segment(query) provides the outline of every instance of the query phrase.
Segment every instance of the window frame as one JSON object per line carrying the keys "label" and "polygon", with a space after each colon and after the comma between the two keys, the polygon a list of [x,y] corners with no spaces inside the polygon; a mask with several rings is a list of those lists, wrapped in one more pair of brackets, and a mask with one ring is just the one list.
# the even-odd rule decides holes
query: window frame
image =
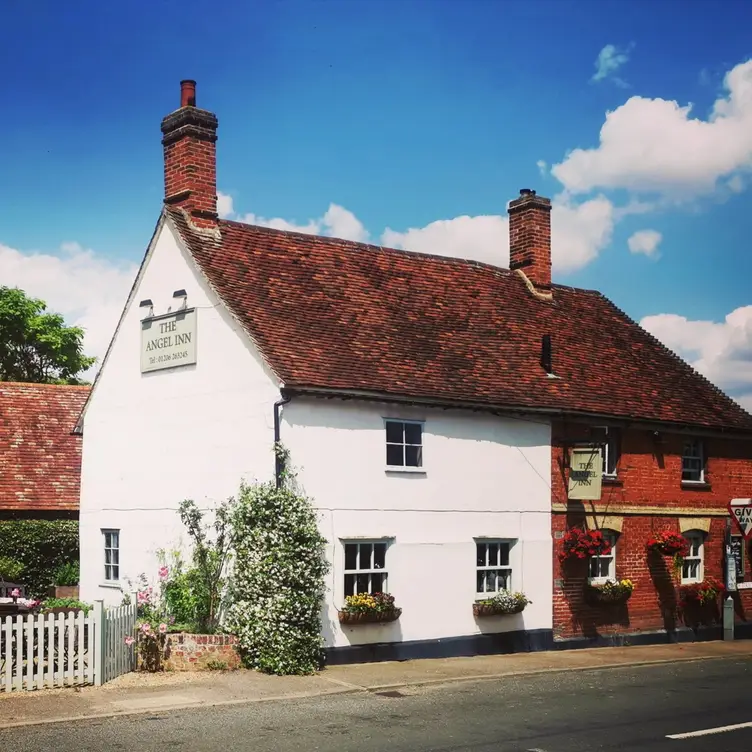
{"label": "window frame", "polygon": [[[121,554],[121,530],[118,528],[101,528],[103,546],[102,551],[103,558],[102,561],[104,574],[103,579],[103,584],[110,587],[119,587],[122,581],[120,576],[122,567]],[[107,551],[117,551],[117,563],[107,562]],[[108,535],[117,535],[117,546],[108,546]],[[117,578],[108,577],[108,568],[111,575],[116,568]]]}
{"label": "window frame", "polygon": [[[357,588],[357,575],[369,575],[369,593],[378,592],[388,593],[389,578],[388,555],[394,538],[382,537],[365,538],[353,537],[353,538],[340,538],[342,561],[342,578],[340,582],[343,594],[343,598],[364,591]],[[382,543],[385,547],[384,556],[384,567],[380,568],[373,566],[369,568],[360,568],[360,546],[365,545],[375,546]],[[358,546],[356,557],[357,569],[347,569],[347,548],[350,544]],[[382,575],[381,589],[373,589],[371,578],[374,573]],[[348,592],[347,580],[348,575],[355,575],[352,592]],[[371,549],[371,565],[375,564],[375,549]]]}
{"label": "window frame", "polygon": [[[518,539],[499,537],[476,537],[473,541],[475,545],[475,600],[485,600],[493,597],[503,589],[513,592],[516,580],[515,572],[517,568],[515,564],[514,551]],[[498,564],[492,565],[487,563],[483,565],[478,565],[478,546],[483,545],[500,545],[508,544],[507,565]],[[486,590],[482,592],[478,590],[478,573],[486,571],[507,571],[506,588],[498,588],[493,591]],[[501,562],[501,549],[496,562]],[[488,548],[484,559],[488,562]]]}
{"label": "window frame", "polygon": [[[690,438],[684,440],[682,448],[681,463],[681,484],[704,484],[707,482],[706,463],[706,451],[705,442],[699,438]],[[684,477],[688,471],[685,467],[685,460],[699,461],[699,478],[688,479]],[[688,445],[692,445],[698,448],[698,454],[687,454]]]}
{"label": "window frame", "polygon": [[[693,529],[682,532],[683,536],[690,546],[689,554],[683,557],[680,584],[685,585],[700,583],[704,580],[704,548],[706,536],[705,532],[701,530]],[[685,577],[685,565],[689,562],[693,562],[698,561],[697,574],[695,577],[689,576]],[[699,542],[698,553],[695,557],[692,554],[693,539]]]}
{"label": "window frame", "polygon": [[[420,473],[425,472],[424,452],[425,446],[424,440],[425,434],[425,420],[389,417],[383,419],[384,427],[384,446],[387,453],[387,457],[385,457],[385,466],[387,471],[392,472],[407,472]],[[420,444],[406,443],[405,428],[406,425],[416,425],[420,427]],[[403,464],[399,465],[390,464],[388,460],[388,446],[402,446],[402,454]],[[402,434],[403,438],[401,443],[388,441],[388,426],[393,423],[402,424]],[[409,465],[405,464],[406,458],[405,446],[415,446],[419,447],[418,457],[419,461],[419,465]]]}
{"label": "window frame", "polygon": [[[618,544],[619,532],[604,527],[601,531],[604,537],[610,539],[611,545],[611,552],[606,556],[600,555],[588,557],[588,584],[593,585],[603,584],[608,581],[617,582],[616,568]],[[610,559],[607,575],[593,576],[591,566],[592,562],[604,560],[605,559]]]}
{"label": "window frame", "polygon": [[[615,480],[618,476],[618,468],[621,457],[621,430],[617,427],[601,425],[599,426],[594,426],[594,430],[604,433],[605,439],[597,442],[602,459],[602,478]],[[614,459],[614,464],[613,471],[609,473],[609,459],[612,455]]]}

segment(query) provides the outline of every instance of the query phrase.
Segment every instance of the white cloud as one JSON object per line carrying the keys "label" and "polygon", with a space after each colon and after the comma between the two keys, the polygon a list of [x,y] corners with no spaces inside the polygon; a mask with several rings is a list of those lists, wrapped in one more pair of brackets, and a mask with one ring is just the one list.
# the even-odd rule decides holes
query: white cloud
{"label": "white cloud", "polygon": [[684,199],[714,191],[720,178],[733,178],[734,173],[752,168],[752,59],[734,67],[724,78],[726,94],[715,101],[709,119],[691,117],[692,106],[658,98],[652,99],[635,96],[607,115],[600,132],[600,146],[589,149],[576,148],[560,163],[553,166],[552,173],[571,193],[585,193],[597,188],[626,189],[635,192],[656,192],[672,199]]}
{"label": "white cloud", "polygon": [[546,161],[542,160],[537,160],[536,165],[542,177],[546,176],[548,172],[548,166]]}
{"label": "white cloud", "polygon": [[238,221],[282,230],[300,232],[310,234],[320,234],[360,242],[368,242],[369,234],[363,225],[352,212],[336,204],[332,203],[322,217],[309,220],[303,225],[281,218],[266,218],[250,213],[241,217]]}
{"label": "white cloud", "polygon": [[233,199],[231,195],[222,193],[221,191],[217,191],[217,212],[221,218],[231,218],[234,214]]}
{"label": "white cloud", "polygon": [[662,239],[662,234],[655,230],[648,229],[635,232],[627,241],[630,252],[634,254],[643,254],[649,257],[654,257],[657,255],[658,247]]}
{"label": "white cloud", "polygon": [[723,321],[691,320],[675,314],[660,314],[646,317],[639,323],[672,350],[692,364],[698,371],[733,397],[747,409],[752,409],[752,305],[736,309],[727,315]]}
{"label": "white cloud", "polygon": [[101,360],[113,334],[137,271],[135,264],[113,262],[74,242],[62,243],[59,254],[25,252],[0,244],[0,279],[4,285],[23,289],[27,295],[44,300],[48,305],[48,309],[63,315],[67,324],[83,327],[85,331],[84,348],[87,355],[93,355]]}
{"label": "white cloud", "polygon": [[[499,215],[463,216],[452,219],[435,221],[422,228],[411,228],[402,233],[387,228],[381,237],[384,245],[420,252],[467,258],[505,267],[509,264],[509,244],[508,217]],[[613,204],[603,196],[576,205],[563,195],[553,200],[552,219],[552,261],[555,271],[566,272],[581,268],[593,260],[610,241],[615,220]]]}
{"label": "white cloud", "polygon": [[611,44],[607,44],[601,49],[595,62],[596,71],[590,81],[597,82],[608,79],[620,86],[628,86],[623,80],[615,75],[618,70],[629,61],[629,54],[631,51],[632,45],[626,48],[619,48]]}

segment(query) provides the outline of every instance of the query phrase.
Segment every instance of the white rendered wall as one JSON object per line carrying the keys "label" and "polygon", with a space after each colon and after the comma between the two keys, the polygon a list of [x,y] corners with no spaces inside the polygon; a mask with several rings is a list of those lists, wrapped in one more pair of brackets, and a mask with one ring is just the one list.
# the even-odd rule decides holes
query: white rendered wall
{"label": "white rendered wall", "polygon": [[[552,559],[550,505],[550,424],[533,420],[518,420],[462,411],[408,408],[335,400],[308,400],[295,397],[283,412],[281,440],[289,450],[302,487],[322,511],[322,531],[330,541],[329,556],[334,566],[328,577],[329,592],[325,612],[324,633],[328,647],[371,642],[429,639],[524,629],[552,629]],[[342,539],[375,538],[392,538],[387,554],[388,589],[403,610],[400,620],[391,624],[340,626],[336,613],[344,598]],[[474,619],[471,606],[476,597],[476,536],[518,540],[512,550],[513,588],[524,592],[533,602],[521,615]],[[424,420],[423,449],[424,473],[386,471],[384,418]]]}
{"label": "white rendered wall", "polygon": [[[273,405],[280,395],[273,378],[242,331],[195,270],[167,224],[155,240],[155,246],[96,385],[85,416],[83,443],[80,524],[81,548],[81,597],[87,602],[101,597],[113,605],[122,601],[120,590],[102,586],[104,578],[103,528],[120,529],[121,577],[135,578],[142,572],[154,580],[157,571],[156,550],[175,547],[185,534],[176,510],[183,499],[192,498],[204,509],[237,492],[241,478],[269,480],[273,475]],[[187,290],[189,307],[197,307],[197,364],[141,375],[139,360],[142,310],[137,306],[141,300],[152,299],[157,316],[176,304],[171,294],[178,289]]]}

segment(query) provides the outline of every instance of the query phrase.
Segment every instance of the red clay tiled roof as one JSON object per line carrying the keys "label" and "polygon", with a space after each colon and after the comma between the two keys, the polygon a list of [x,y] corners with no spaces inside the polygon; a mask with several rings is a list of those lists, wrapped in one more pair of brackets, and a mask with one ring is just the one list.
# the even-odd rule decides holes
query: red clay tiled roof
{"label": "red clay tiled roof", "polygon": [[[534,298],[517,273],[476,262],[402,251],[221,220],[221,242],[191,228],[180,211],[169,212],[201,270],[235,316],[240,320],[286,387],[355,390],[394,396],[599,415],[752,431],[752,417],[597,292],[554,285],[552,302]],[[555,380],[547,376],[540,364],[542,335],[551,334]]]}
{"label": "red clay tiled roof", "polygon": [[81,436],[71,434],[89,392],[89,387],[0,382],[0,511],[77,511],[79,507],[81,456]]}

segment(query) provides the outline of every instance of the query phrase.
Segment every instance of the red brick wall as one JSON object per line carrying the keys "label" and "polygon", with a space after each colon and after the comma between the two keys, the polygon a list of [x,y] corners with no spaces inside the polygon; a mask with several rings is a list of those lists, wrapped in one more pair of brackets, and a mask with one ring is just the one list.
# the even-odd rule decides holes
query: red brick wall
{"label": "red brick wall", "polygon": [[[622,433],[618,480],[612,484],[604,483],[601,499],[593,508],[590,502],[569,502],[568,512],[554,511],[552,519],[556,555],[562,546],[557,536],[573,526],[584,526],[586,513],[610,514],[623,518],[623,529],[617,540],[616,577],[632,579],[636,589],[626,606],[589,606],[583,597],[587,574],[585,565],[563,568],[554,556],[554,633],[557,638],[580,636],[589,637],[623,634],[682,626],[688,619],[677,613],[679,578],[671,570],[671,558],[648,558],[645,546],[650,535],[665,530],[679,532],[678,518],[690,516],[691,511],[724,510],[729,500],[736,497],[752,497],[752,442],[707,439],[707,485],[701,488],[681,486],[681,453],[685,437],[665,434],[659,444],[648,431],[630,430]],[[552,456],[552,501],[557,506],[567,502],[567,470],[565,458],[572,441],[588,441],[588,427],[559,424],[554,426]],[[725,516],[706,516],[712,520],[704,551],[705,575],[723,578]],[[740,591],[736,603],[738,620],[752,620],[752,591]],[[747,544],[745,581],[752,581],[751,547]],[[639,513],[641,506],[675,510],[675,514]]]}
{"label": "red brick wall", "polygon": [[201,635],[184,633],[172,634],[168,637],[166,669],[176,671],[193,671],[224,668],[231,669],[236,669],[240,667],[240,659],[237,649],[237,638],[229,635]]}

